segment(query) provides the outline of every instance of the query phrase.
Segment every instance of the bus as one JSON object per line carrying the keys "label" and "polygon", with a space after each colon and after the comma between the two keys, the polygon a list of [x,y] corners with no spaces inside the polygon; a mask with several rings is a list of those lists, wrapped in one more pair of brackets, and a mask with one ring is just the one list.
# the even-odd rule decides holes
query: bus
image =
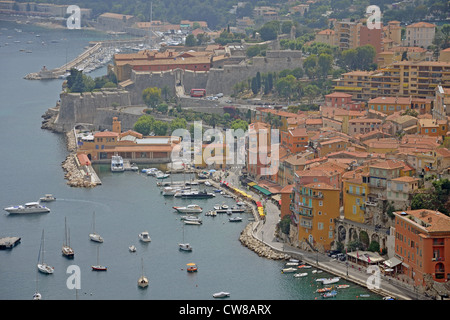
{"label": "bus", "polygon": [[191,89],[190,94],[191,97],[202,97],[206,96],[206,90],[204,89]]}

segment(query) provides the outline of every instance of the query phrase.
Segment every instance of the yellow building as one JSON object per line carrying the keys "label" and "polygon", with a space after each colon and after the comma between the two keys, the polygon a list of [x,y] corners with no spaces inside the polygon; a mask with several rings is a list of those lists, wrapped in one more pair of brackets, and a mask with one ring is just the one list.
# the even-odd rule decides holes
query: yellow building
{"label": "yellow building", "polygon": [[364,223],[365,221],[364,216],[366,208],[366,201],[368,201],[369,187],[367,182],[363,182],[362,175],[361,173],[349,172],[343,176],[343,193],[344,215],[345,219],[360,223]]}
{"label": "yellow building", "polygon": [[295,217],[298,221],[298,240],[301,242],[307,242],[320,251],[331,249],[332,242],[334,241],[335,219],[339,218],[339,205],[340,189],[331,187],[330,185],[323,183],[314,183],[303,186],[299,184],[298,179],[296,179],[294,190],[294,202],[292,207]]}
{"label": "yellow building", "polygon": [[413,98],[431,98],[435,96],[436,87],[440,85],[444,88],[450,88],[450,63],[446,62],[430,61],[401,61],[395,62],[388,66],[374,71],[353,71],[342,74],[339,79],[334,79],[334,91],[352,94],[354,100],[362,100],[366,101],[381,96],[391,97],[404,96],[410,96]]}

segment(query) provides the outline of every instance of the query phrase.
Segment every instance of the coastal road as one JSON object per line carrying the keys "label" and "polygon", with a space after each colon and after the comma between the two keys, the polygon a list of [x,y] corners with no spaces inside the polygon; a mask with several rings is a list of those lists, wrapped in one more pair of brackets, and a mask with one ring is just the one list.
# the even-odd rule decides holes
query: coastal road
{"label": "coastal road", "polygon": [[[339,261],[321,253],[301,250],[297,247],[293,247],[283,242],[279,241],[275,235],[276,226],[280,219],[280,212],[277,206],[271,200],[265,200],[263,196],[250,190],[245,191],[249,194],[257,201],[261,201],[265,206],[266,210],[266,214],[265,219],[255,223],[257,226],[253,233],[254,237],[261,241],[275,250],[295,257],[299,257],[304,262],[340,277],[367,287],[377,293],[386,296],[393,296],[399,299],[410,300],[424,300],[430,299],[420,294],[413,288],[406,286],[396,279],[389,277],[377,272],[372,273],[368,273],[366,269],[358,265],[354,265],[350,263]],[[242,188],[239,183],[239,177],[240,171],[232,170],[225,171],[229,174],[226,181],[238,188]]]}

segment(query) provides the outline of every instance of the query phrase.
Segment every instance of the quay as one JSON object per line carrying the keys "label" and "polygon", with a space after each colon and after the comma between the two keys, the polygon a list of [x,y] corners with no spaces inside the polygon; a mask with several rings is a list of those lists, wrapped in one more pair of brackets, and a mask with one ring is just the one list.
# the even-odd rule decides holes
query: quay
{"label": "quay", "polygon": [[122,40],[114,40],[106,41],[90,42],[90,47],[83,52],[71,61],[59,67],[52,69],[48,69],[44,67],[38,72],[27,74],[24,78],[28,80],[34,80],[55,79],[65,77],[70,70],[70,69],[75,68],[79,70],[83,70],[87,73],[91,70],[95,69],[108,62],[113,56],[117,48],[124,46],[129,46],[134,44],[141,43],[145,40],[142,39],[126,39]]}
{"label": "quay", "polygon": [[11,249],[21,242],[21,238],[19,237],[3,237],[5,238],[0,238],[0,250]]}

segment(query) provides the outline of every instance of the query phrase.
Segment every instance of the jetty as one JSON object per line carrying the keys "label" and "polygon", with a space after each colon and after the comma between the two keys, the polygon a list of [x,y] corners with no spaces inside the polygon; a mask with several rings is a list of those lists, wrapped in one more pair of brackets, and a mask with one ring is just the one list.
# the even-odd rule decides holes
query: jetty
{"label": "jetty", "polygon": [[21,238],[19,237],[3,237],[5,238],[0,238],[0,250],[11,249],[21,242]]}
{"label": "jetty", "polygon": [[59,67],[53,69],[49,69],[45,66],[38,72],[27,74],[24,78],[28,80],[39,80],[63,78],[67,75],[71,68],[75,68],[86,73],[94,70],[108,63],[112,59],[114,54],[122,47],[128,47],[133,44],[142,43],[143,39],[127,39],[125,40],[114,40],[94,42],[89,42],[90,46],[73,60]]}

